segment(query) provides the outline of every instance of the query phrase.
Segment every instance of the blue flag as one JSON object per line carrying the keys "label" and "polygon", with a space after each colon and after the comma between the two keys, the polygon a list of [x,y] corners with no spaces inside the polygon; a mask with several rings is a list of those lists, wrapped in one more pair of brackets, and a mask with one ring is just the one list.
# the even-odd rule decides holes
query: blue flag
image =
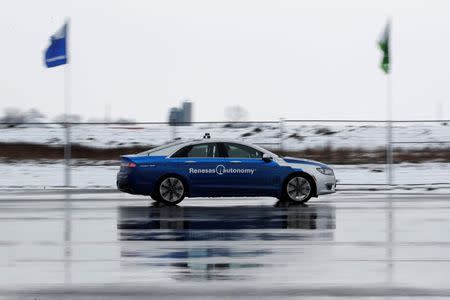
{"label": "blue flag", "polygon": [[48,68],[55,67],[60,65],[67,64],[68,61],[66,44],[67,30],[68,25],[67,22],[64,26],[53,35],[52,35],[50,40],[51,44],[50,45],[45,52],[45,63]]}

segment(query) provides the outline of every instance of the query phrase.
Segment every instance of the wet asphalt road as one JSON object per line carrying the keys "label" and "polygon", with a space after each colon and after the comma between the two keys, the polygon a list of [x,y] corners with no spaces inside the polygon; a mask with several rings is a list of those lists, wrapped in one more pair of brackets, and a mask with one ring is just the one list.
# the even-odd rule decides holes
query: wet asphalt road
{"label": "wet asphalt road", "polygon": [[0,299],[96,299],[165,297],[218,298],[226,297],[269,298],[308,296],[319,299],[336,296],[392,299],[403,296],[427,300],[431,296],[450,297],[450,195],[396,195],[338,194],[311,200],[308,206],[290,205],[269,198],[247,199],[187,199],[176,207],[159,206],[143,198],[117,194],[82,194],[67,196],[56,194],[1,194],[0,199]]}

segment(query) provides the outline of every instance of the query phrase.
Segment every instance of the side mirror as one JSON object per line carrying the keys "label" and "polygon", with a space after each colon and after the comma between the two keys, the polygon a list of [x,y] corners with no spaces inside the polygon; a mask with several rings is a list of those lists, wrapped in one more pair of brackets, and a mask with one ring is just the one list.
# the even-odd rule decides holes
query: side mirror
{"label": "side mirror", "polygon": [[265,162],[269,162],[273,160],[273,157],[265,153],[264,153],[262,157],[262,160]]}

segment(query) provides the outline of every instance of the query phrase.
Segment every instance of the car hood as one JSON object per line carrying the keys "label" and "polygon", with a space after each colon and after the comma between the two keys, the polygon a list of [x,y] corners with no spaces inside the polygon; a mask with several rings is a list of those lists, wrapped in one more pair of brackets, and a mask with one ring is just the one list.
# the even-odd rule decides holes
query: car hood
{"label": "car hood", "polygon": [[301,164],[312,165],[324,168],[331,168],[325,164],[312,160],[299,158],[291,157],[283,157],[282,159],[286,162],[292,164]]}

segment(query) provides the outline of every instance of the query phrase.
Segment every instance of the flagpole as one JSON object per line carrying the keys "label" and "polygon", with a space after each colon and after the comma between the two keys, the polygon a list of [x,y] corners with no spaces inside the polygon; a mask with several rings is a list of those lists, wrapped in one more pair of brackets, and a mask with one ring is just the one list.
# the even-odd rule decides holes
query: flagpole
{"label": "flagpole", "polygon": [[[387,139],[386,160],[388,169],[387,176],[387,180],[389,189],[391,189],[393,185],[393,128],[392,124],[393,108],[392,85],[392,80],[391,69],[390,69],[386,79],[387,96]],[[394,267],[392,258],[394,253],[393,243],[394,239],[394,215],[392,195],[388,194],[388,199],[386,202],[386,222],[387,244],[387,275],[387,284],[390,285],[392,284],[393,276],[393,267]],[[389,51],[389,56],[391,53]]]}
{"label": "flagpole", "polygon": [[393,111],[392,106],[393,106],[392,91],[392,83],[391,74],[388,74],[387,77],[387,148],[386,152],[387,157],[386,161],[388,166],[387,179],[389,187],[392,187],[393,183],[393,146],[392,144],[393,140],[393,136],[392,115]]}
{"label": "flagpole", "polygon": [[[392,81],[391,31],[392,31],[391,23],[391,18],[389,18],[382,36],[379,42],[379,46],[383,53],[383,57],[381,63],[381,68],[386,74],[386,136],[386,165],[387,177],[386,177],[388,188],[391,189],[393,185],[393,104]],[[391,285],[393,278],[393,255],[394,247],[393,249],[394,233],[394,215],[392,194],[388,193],[386,203],[386,252],[387,268],[386,277],[387,285]]]}
{"label": "flagpole", "polygon": [[393,138],[393,128],[392,124],[393,108],[392,85],[392,60],[391,43],[392,23],[389,18],[389,30],[387,48],[389,60],[389,70],[387,74],[387,87],[386,85],[387,93],[387,138],[386,161],[388,166],[387,179],[389,187],[392,187],[393,183],[393,144],[392,146]]}
{"label": "flagpole", "polygon": [[71,183],[70,163],[71,155],[71,149],[70,130],[69,117],[71,109],[71,101],[70,97],[71,93],[71,88],[70,83],[71,79],[70,64],[69,59],[71,59],[69,54],[70,50],[70,45],[69,41],[70,33],[69,34],[70,26],[70,20],[68,17],[66,20],[66,52],[67,62],[64,67],[64,100],[65,122],[65,143],[64,150],[65,172],[65,188],[70,187]]}

